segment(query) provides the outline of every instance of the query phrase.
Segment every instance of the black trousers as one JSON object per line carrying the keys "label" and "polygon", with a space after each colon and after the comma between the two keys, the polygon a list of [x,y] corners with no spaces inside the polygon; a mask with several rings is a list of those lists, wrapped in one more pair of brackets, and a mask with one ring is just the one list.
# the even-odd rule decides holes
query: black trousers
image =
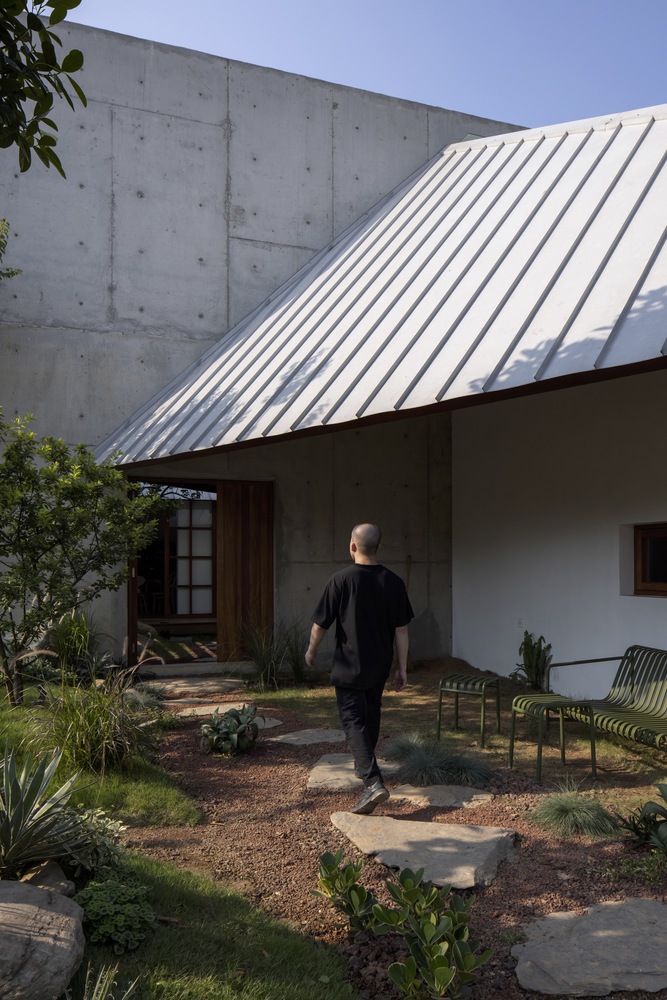
{"label": "black trousers", "polygon": [[385,681],[363,690],[335,687],[337,702],[341,723],[354,759],[356,774],[363,779],[365,786],[371,786],[382,780],[382,775],[375,756],[375,749],[379,738],[382,698]]}

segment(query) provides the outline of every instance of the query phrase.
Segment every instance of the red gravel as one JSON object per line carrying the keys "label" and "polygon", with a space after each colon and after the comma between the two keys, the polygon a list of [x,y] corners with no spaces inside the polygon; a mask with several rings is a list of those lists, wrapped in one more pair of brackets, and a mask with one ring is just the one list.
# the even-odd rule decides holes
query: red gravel
{"label": "red gravel", "polygon": [[[133,829],[127,844],[149,855],[204,874],[239,889],[248,899],[305,933],[342,951],[348,958],[351,978],[363,998],[386,1000],[399,996],[386,976],[386,968],[400,953],[400,942],[381,937],[362,944],[350,943],[333,910],[311,893],[317,882],[317,864],[320,854],[343,847],[350,858],[359,856],[355,848],[331,825],[330,814],[348,809],[355,794],[306,790],[309,771],[322,754],[344,749],[324,743],[302,748],[259,740],[255,751],[232,759],[204,755],[197,748],[198,722],[167,734],[160,753],[160,764],[175,776],[204,813],[207,822],[192,828]],[[629,852],[626,842],[579,839],[560,840],[531,825],[526,816],[542,790],[529,779],[504,770],[498,772],[495,789],[498,794],[491,804],[466,810],[428,809],[392,799],[380,809],[383,815],[413,820],[509,827],[520,834],[515,859],[502,864],[492,885],[477,889],[471,924],[472,936],[495,951],[490,961],[479,971],[473,1000],[535,998],[518,986],[510,949],[520,938],[520,924],[559,910],[581,911],[596,902],[642,896],[666,901],[665,887],[613,882],[604,874],[605,864]],[[383,899],[386,868],[367,858],[362,877],[365,884]],[[293,713],[272,707],[269,714],[282,720],[281,733],[305,727]],[[667,990],[651,994],[641,992],[616,994],[630,1000],[667,1000]]]}

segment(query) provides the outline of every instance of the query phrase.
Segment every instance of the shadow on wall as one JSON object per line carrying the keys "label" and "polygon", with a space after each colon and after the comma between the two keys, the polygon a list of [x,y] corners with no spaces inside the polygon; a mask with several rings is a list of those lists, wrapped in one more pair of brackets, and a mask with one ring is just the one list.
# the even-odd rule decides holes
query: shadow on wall
{"label": "shadow on wall", "polygon": [[449,636],[443,644],[440,627],[434,615],[430,610],[426,610],[417,615],[410,625],[410,655],[412,659],[426,659],[451,654]]}

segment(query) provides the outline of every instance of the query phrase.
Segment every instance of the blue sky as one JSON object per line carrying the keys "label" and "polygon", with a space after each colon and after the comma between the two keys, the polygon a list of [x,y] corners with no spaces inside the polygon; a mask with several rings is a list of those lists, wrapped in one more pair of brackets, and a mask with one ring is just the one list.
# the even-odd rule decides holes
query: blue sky
{"label": "blue sky", "polygon": [[667,102],[667,0],[439,0],[284,0],[278,3],[263,0],[145,0],[84,0],[69,19],[124,33],[403,98],[529,126],[573,120]]}

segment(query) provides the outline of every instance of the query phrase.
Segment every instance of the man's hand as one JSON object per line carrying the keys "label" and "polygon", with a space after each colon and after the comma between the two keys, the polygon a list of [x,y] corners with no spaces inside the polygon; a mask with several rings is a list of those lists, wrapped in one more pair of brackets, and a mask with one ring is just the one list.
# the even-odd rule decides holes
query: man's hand
{"label": "man's hand", "polygon": [[407,686],[407,670],[405,666],[398,665],[395,671],[393,685],[395,691],[400,692]]}
{"label": "man's hand", "polygon": [[395,629],[395,638],[397,658],[398,662],[394,678],[394,688],[397,692],[403,690],[407,684],[407,666],[409,642],[408,631],[408,626],[402,626]]}
{"label": "man's hand", "polygon": [[305,655],[305,660],[307,665],[312,668],[315,666],[317,650],[326,635],[326,630],[314,623],[311,629],[309,645]]}

